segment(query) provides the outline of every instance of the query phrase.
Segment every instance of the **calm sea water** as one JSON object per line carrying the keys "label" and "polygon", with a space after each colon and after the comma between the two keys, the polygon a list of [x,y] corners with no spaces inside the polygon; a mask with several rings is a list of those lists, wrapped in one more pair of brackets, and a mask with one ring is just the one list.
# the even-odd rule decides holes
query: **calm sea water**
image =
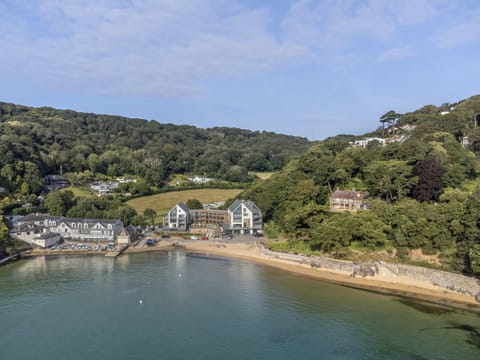
{"label": "calm sea water", "polygon": [[205,259],[174,251],[169,253],[148,253],[122,256],[116,259],[100,257],[41,257],[16,262],[0,268],[0,359],[257,359],[480,359],[480,316],[472,313],[450,310],[388,296],[343,287],[242,261],[215,258]]}

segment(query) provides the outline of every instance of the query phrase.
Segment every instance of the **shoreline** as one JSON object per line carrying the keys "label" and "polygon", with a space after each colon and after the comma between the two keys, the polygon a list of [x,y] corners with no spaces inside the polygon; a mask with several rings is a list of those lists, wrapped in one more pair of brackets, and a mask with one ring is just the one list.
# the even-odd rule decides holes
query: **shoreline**
{"label": "shoreline", "polygon": [[[208,255],[215,255],[228,258],[244,260],[294,273],[299,275],[333,283],[339,285],[386,295],[398,296],[409,299],[414,299],[437,305],[449,307],[480,313],[480,305],[473,296],[445,289],[427,282],[414,280],[403,276],[393,277],[379,276],[353,277],[348,273],[322,268],[314,268],[307,264],[301,264],[264,254],[256,243],[242,243],[210,241],[192,241],[173,240],[159,242],[156,246],[139,248],[129,247],[123,254],[131,254],[164,251],[169,251],[180,248],[189,253]],[[25,257],[69,255],[99,255],[104,256],[108,251],[60,251],[38,250],[21,256]]]}
{"label": "shoreline", "polygon": [[348,273],[319,268],[313,268],[309,265],[295,263],[285,260],[277,259],[268,255],[264,255],[256,244],[230,243],[217,243],[205,241],[201,243],[185,242],[179,244],[188,252],[203,254],[209,254],[251,261],[260,264],[284,270],[292,273],[357,289],[375,292],[386,295],[392,295],[410,299],[414,299],[437,305],[445,306],[480,313],[480,304],[471,296],[448,290],[426,282],[422,282],[400,276],[394,279],[385,277],[353,277]]}

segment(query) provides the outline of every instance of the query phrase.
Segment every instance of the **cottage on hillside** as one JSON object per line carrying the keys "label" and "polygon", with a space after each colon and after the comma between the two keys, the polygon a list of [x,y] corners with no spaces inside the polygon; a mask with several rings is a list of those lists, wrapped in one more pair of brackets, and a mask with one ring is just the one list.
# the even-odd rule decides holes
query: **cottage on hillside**
{"label": "cottage on hillside", "polygon": [[349,211],[354,212],[360,209],[366,208],[366,199],[369,197],[367,192],[356,191],[354,188],[350,191],[340,190],[338,189],[330,195],[330,211]]}

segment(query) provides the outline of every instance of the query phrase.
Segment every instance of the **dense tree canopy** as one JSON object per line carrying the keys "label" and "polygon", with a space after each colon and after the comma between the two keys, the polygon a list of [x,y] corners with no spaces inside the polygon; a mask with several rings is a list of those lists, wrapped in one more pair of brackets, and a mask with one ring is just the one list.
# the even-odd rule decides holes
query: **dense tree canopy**
{"label": "dense tree canopy", "polygon": [[267,171],[280,170],[292,156],[306,150],[310,144],[307,139],[279,134],[222,127],[202,129],[191,126],[180,126],[152,121],[45,108],[33,108],[0,102],[0,185],[12,192],[27,194],[33,193],[38,194],[42,191],[43,177],[48,174],[69,174],[78,181],[87,171],[91,180],[101,174],[113,177],[128,174],[144,180],[147,186],[161,187],[174,174],[199,174],[235,182],[244,182],[252,180],[247,171]]}
{"label": "dense tree canopy", "polygon": [[[421,248],[425,254],[439,254],[446,268],[480,275],[480,168],[477,124],[472,123],[473,114],[480,113],[480,97],[476,96],[454,105],[428,106],[415,112],[401,115],[389,110],[381,119],[388,126],[384,137],[392,139],[383,145],[378,142],[370,142],[365,148],[346,145],[345,139],[352,141],[356,137],[340,136],[314,145],[274,177],[247,190],[241,197],[251,198],[259,204],[268,222],[293,241],[303,241],[312,249],[339,255],[352,246],[369,250],[389,248],[402,258],[411,249]],[[368,194],[367,208],[353,213],[329,212],[329,195],[337,189],[353,190],[353,188]],[[382,136],[383,130],[378,130],[362,137]],[[465,137],[472,140],[471,146],[465,144]]]}

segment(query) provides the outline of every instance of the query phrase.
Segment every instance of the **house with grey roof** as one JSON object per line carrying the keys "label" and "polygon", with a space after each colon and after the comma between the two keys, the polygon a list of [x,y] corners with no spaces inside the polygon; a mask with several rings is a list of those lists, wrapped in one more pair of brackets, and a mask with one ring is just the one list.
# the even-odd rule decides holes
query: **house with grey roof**
{"label": "house with grey roof", "polygon": [[228,209],[229,223],[229,231],[235,234],[254,234],[257,232],[262,230],[263,224],[263,219],[261,211],[252,200],[241,200],[237,199],[232,203]]}
{"label": "house with grey roof", "polygon": [[46,192],[59,189],[62,189],[70,186],[70,183],[64,176],[56,174],[49,174],[51,175],[47,175],[44,179],[44,188]]}
{"label": "house with grey roof", "polygon": [[41,234],[52,233],[60,234],[61,239],[86,242],[111,242],[115,241],[117,236],[123,228],[123,223],[119,220],[96,219],[80,218],[69,218],[61,216],[51,216],[47,214],[30,214],[18,220],[15,226],[9,231],[12,236],[28,242],[33,243],[33,238],[37,237]]}
{"label": "house with grey roof", "polygon": [[164,218],[164,229],[181,231],[185,231],[189,228],[190,222],[190,210],[182,201],[172,208]]}
{"label": "house with grey roof", "polygon": [[205,227],[210,228],[213,226],[220,226],[224,232],[236,234],[253,234],[261,232],[263,225],[263,219],[261,211],[252,200],[235,200],[230,207],[226,210],[193,209],[191,210],[182,202],[173,207],[164,218],[164,230],[174,230],[187,231],[191,227]]}

